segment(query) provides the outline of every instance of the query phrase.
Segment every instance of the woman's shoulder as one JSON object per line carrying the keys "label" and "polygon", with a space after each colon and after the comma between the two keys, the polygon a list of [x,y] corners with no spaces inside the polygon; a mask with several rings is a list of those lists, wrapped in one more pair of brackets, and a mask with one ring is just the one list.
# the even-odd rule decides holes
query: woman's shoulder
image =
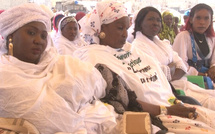
{"label": "woman's shoulder", "polygon": [[190,33],[187,31],[183,31],[179,33],[176,37],[174,41],[173,47],[174,45],[175,44],[181,43],[180,44],[183,42],[191,41],[190,40]]}
{"label": "woman's shoulder", "polygon": [[71,69],[73,73],[74,72],[80,72],[84,71],[87,72],[91,70],[92,72],[93,67],[94,66],[90,63],[86,61],[83,61],[77,57],[76,57],[69,55],[61,55],[59,56],[58,65],[62,67],[63,67],[63,66],[68,69]]}
{"label": "woman's shoulder", "polygon": [[179,32],[177,36],[175,37],[177,37],[190,36],[190,33],[186,30],[184,31]]}

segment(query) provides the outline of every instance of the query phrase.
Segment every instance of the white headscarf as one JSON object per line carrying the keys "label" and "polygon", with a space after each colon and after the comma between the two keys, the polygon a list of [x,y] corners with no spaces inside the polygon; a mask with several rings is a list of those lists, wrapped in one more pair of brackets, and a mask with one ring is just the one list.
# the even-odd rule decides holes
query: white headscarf
{"label": "white headscarf", "polygon": [[90,44],[97,43],[97,44],[99,43],[99,39],[98,36],[100,32],[102,23],[103,24],[108,24],[113,22],[125,16],[128,16],[127,11],[127,10],[122,3],[115,2],[111,1],[113,2],[98,2],[93,10],[89,13],[85,15],[85,17],[80,20],[79,23],[81,26],[82,32],[84,36],[85,41]]}
{"label": "white headscarf", "polygon": [[17,6],[16,6],[5,11],[1,14],[0,15],[0,31],[1,37],[2,35],[4,39],[5,40],[0,42],[0,53],[2,53],[6,51],[6,42],[7,36],[15,31],[26,24],[30,23],[31,22],[36,21],[44,23],[47,29],[47,31],[50,31],[51,29],[51,21],[49,15],[38,5],[34,3],[27,3]]}
{"label": "white headscarf", "polygon": [[45,5],[41,4],[43,5],[40,5],[43,10],[49,15],[50,19],[54,17],[55,15],[51,9]]}
{"label": "white headscarf", "polygon": [[[58,32],[56,38],[54,40],[54,45],[57,49],[58,53],[63,55],[67,54],[65,55],[72,55],[75,50],[82,47],[87,45],[87,43],[80,37],[79,26],[77,21],[74,17],[70,16],[69,16],[62,18],[60,22],[59,23],[58,28]],[[78,27],[77,31],[78,31],[77,35],[73,41],[71,41],[62,35],[62,29],[65,25],[69,23],[70,22],[75,22],[77,25],[77,29]]]}

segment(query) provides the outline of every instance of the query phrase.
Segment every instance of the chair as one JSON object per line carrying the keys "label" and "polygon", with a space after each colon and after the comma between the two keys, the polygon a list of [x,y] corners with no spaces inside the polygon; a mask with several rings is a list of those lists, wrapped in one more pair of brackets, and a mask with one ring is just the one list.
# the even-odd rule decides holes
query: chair
{"label": "chair", "polygon": [[189,75],[188,77],[187,75],[187,80],[194,84],[198,85],[200,87],[205,89],[204,79],[203,76],[195,76]]}
{"label": "chair", "polygon": [[187,75],[187,80],[193,83],[194,84],[199,85],[197,86],[201,87],[205,89],[214,89],[212,79],[211,81],[210,77],[204,76],[193,76],[189,75],[188,77]]}

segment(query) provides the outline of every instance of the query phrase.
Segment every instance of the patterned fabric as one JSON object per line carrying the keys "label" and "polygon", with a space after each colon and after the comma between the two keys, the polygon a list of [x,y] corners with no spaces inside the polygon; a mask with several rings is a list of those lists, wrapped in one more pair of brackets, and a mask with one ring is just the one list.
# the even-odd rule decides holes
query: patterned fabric
{"label": "patterned fabric", "polygon": [[137,97],[134,91],[132,91],[121,77],[109,69],[106,65],[102,64],[97,64],[95,67],[99,70],[103,77],[106,81],[107,82],[106,95],[105,97],[101,99],[103,102],[111,104],[115,109],[116,112],[120,114],[122,114],[126,111],[134,111],[138,112],[143,111],[141,106],[136,100]]}
{"label": "patterned fabric", "polygon": [[62,18],[61,26],[60,24],[61,29],[63,29],[67,23],[68,25],[69,22],[73,22],[77,23],[76,19],[75,18],[70,16],[71,17],[67,17],[63,19]]}
{"label": "patterned fabric", "polygon": [[[107,83],[106,92],[106,96],[100,100],[104,102],[105,103],[107,103],[113,106],[115,111],[120,114],[124,114],[124,112],[128,111],[139,112],[143,112],[142,106],[138,103],[136,99],[137,97],[134,91],[132,91],[123,79],[117,74],[110,69],[104,64],[96,64],[96,66],[95,66],[99,71],[100,72]],[[159,127],[160,129],[168,131],[167,130],[167,128],[163,126],[161,121],[157,118],[151,115],[150,114],[151,123],[154,125]]]}
{"label": "patterned fabric", "polygon": [[[164,75],[161,71],[160,67],[157,65],[156,60],[136,48],[132,48],[129,54],[124,51],[116,52],[116,50],[108,46],[98,45],[90,45],[78,50],[74,54],[74,56],[78,57],[83,60],[91,63],[95,65],[99,63],[104,64],[113,71],[121,77],[136,94],[139,100],[153,104],[158,105],[163,105],[169,106],[171,105],[164,104],[168,94],[172,94],[170,85],[169,85],[167,80]],[[196,108],[199,117],[195,120],[189,120],[191,119],[176,117],[181,119],[185,119],[189,122],[192,121],[197,123],[197,122],[201,121],[205,129],[207,128],[208,132],[211,131],[215,132],[215,115],[214,111],[200,106],[196,106],[190,105],[185,104],[185,106],[194,107]],[[156,75],[158,79],[153,81],[153,77],[146,79],[154,74],[150,72],[152,72],[156,71]],[[185,131],[184,129],[179,131],[182,134],[189,131]],[[182,122],[177,124],[181,126],[187,125]],[[138,79],[140,78],[144,78],[148,81],[142,83],[144,79]],[[171,129],[171,126],[165,126],[169,129]],[[139,61],[135,59],[138,59],[136,56],[139,57]],[[143,71],[139,71],[141,68]],[[148,66],[151,68],[146,68]],[[160,119],[164,122],[162,118]]]}
{"label": "patterned fabric", "polygon": [[174,39],[176,36],[175,31],[174,33],[174,28],[172,27],[167,26],[164,22],[165,21],[163,21],[165,16],[170,15],[173,17],[173,14],[168,11],[165,11],[162,15],[162,23],[163,27],[160,33],[159,32],[159,37],[161,40],[165,39],[169,40],[172,45],[174,41]]}
{"label": "patterned fabric", "polygon": [[[161,115],[157,116],[162,120],[163,125],[168,128],[169,132],[173,132],[177,134],[204,134],[202,133],[209,134],[214,134],[215,132],[215,126],[213,122],[215,118],[213,110],[210,110],[200,106],[195,105],[196,111],[198,112],[198,116],[196,120],[186,119],[188,118],[182,118],[177,116],[169,115]],[[193,107],[193,105],[187,104],[185,102],[185,106],[189,107]]]}
{"label": "patterned fabric", "polygon": [[28,4],[23,4],[9,9],[0,14],[0,32],[4,39],[4,44],[1,44],[0,46],[1,50],[0,51],[5,51],[6,49],[6,40],[7,36],[15,31],[24,25],[30,22],[37,21],[41,22],[45,24],[48,31],[52,30],[51,29],[51,25],[50,16],[45,12],[43,11],[45,10],[38,5],[33,3],[26,3]]}
{"label": "patterned fabric", "polygon": [[103,24],[108,24],[125,16],[127,16],[127,11],[123,4],[116,2],[99,2],[95,5],[97,6],[89,13],[85,15],[85,17],[80,20],[79,23],[81,26],[82,31],[83,35],[84,38],[87,43],[92,44],[99,43],[99,39],[98,36],[100,32],[102,23]]}

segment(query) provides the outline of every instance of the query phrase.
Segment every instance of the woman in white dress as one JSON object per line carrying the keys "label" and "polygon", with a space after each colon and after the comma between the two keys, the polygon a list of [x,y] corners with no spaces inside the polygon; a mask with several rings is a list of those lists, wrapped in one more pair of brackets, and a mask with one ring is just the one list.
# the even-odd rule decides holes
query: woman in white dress
{"label": "woman in white dress", "polygon": [[67,17],[62,18],[59,24],[58,28],[58,32],[56,37],[54,41],[54,45],[57,49],[58,53],[62,55],[72,55],[75,50],[82,47],[87,45],[87,44],[82,38],[80,35],[78,22],[77,22],[75,18],[71,16],[67,16]]}
{"label": "woman in white dress", "polygon": [[[80,24],[82,28],[83,35],[91,45],[79,49],[74,52],[74,56],[91,63],[94,65],[98,64],[104,64],[111,70],[123,79],[129,88],[137,94],[137,98],[143,109],[143,111],[148,112],[151,114],[160,118],[165,126],[169,129],[170,132],[179,132],[184,133],[188,132],[193,133],[199,132],[206,131],[213,134],[215,126],[212,125],[215,117],[214,111],[205,108],[200,106],[195,106],[187,107],[180,104],[172,105],[175,99],[174,95],[169,84],[158,63],[157,60],[142,52],[135,48],[125,47],[128,49],[123,49],[124,44],[125,46],[127,35],[127,29],[129,26],[129,19],[127,15],[126,11],[122,4],[118,4],[115,2],[100,2],[102,3],[97,3],[96,7],[88,14],[81,20]],[[198,113],[198,117],[196,116],[196,120],[190,120],[190,115],[196,115],[196,112]],[[206,119],[204,115],[209,115]],[[195,107],[195,110],[192,108]]]}
{"label": "woman in white dress", "polygon": [[1,52],[4,48],[5,53],[0,56],[0,117],[7,118],[22,118],[30,122],[38,129],[41,134],[53,134],[59,132],[84,134],[91,133],[98,134],[113,128],[116,124],[115,118],[113,110],[109,109],[96,98],[102,98],[105,94],[106,83],[99,72],[91,65],[75,59],[70,56],[60,55],[56,52],[54,48],[46,49],[48,42],[48,33],[51,29],[50,18],[39,5],[32,3],[28,3],[22,5],[16,6],[6,11],[0,15],[0,32],[5,41],[0,44]]}
{"label": "woman in white dress", "polygon": [[167,40],[161,41],[157,36],[161,28],[161,17],[159,18],[153,18],[153,13],[155,13],[159,16],[161,16],[159,11],[156,9],[152,7],[147,7],[142,9],[141,9],[137,16],[135,23],[135,28],[133,34],[135,38],[135,39],[132,43],[132,47],[134,47],[151,56],[152,57],[156,58],[160,63],[161,68],[169,81],[171,81],[171,82],[175,88],[183,90],[187,96],[190,96],[198,100],[203,106],[213,110],[215,110],[215,105],[214,107],[215,100],[214,95],[215,97],[215,91],[213,90],[206,90],[190,82],[188,82],[185,74],[187,73],[187,68],[183,61],[182,60],[178,55],[172,48],[169,41]]}
{"label": "woman in white dress", "polygon": [[173,50],[177,52],[179,56],[180,56],[187,67],[188,69],[188,74],[190,75],[194,75],[209,76],[215,83],[215,35],[213,27],[213,11],[211,7],[205,4],[198,4],[192,8],[186,26],[186,30],[179,33],[175,39],[173,46]]}

